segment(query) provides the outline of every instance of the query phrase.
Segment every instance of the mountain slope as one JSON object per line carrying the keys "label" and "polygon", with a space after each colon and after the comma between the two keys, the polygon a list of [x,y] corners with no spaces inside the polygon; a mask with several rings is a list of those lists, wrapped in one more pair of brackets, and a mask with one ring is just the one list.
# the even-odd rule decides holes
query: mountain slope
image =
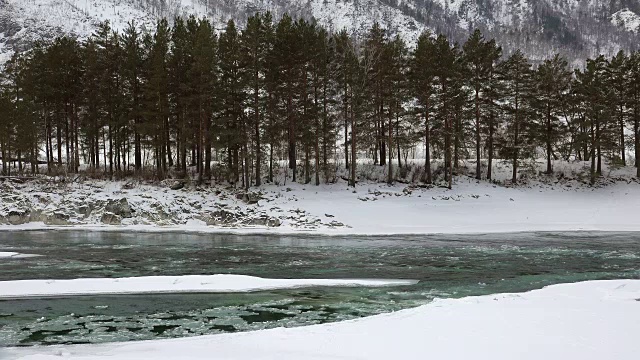
{"label": "mountain slope", "polygon": [[243,24],[248,16],[258,11],[272,11],[277,18],[286,12],[296,17],[315,18],[323,25],[334,30],[345,28],[356,34],[362,34],[376,20],[393,33],[399,33],[411,44],[424,29],[437,33],[443,33],[459,42],[463,42],[471,29],[478,27],[489,37],[495,37],[508,53],[519,47],[535,60],[545,58],[558,50],[576,62],[598,53],[612,54],[621,49],[634,50],[638,44],[640,21],[640,0],[0,0],[0,63],[4,62],[14,50],[24,49],[35,40],[46,40],[62,34],[72,34],[83,38],[89,35],[100,21],[109,20],[114,28],[121,29],[132,19],[145,28],[152,28],[155,20],[161,17],[172,18],[177,15],[208,16],[220,29],[229,18]]}

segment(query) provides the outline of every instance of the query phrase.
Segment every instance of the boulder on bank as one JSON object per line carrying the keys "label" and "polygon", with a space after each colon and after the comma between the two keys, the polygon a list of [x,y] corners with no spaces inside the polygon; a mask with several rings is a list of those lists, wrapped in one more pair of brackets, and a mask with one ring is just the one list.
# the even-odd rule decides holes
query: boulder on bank
{"label": "boulder on bank", "polygon": [[61,226],[70,224],[69,220],[70,216],[62,212],[58,211],[54,211],[54,212],[46,216],[44,220],[44,223],[48,225]]}
{"label": "boulder on bank", "polygon": [[108,200],[108,201],[105,207],[105,212],[112,213],[120,217],[125,218],[131,218],[133,215],[133,211],[128,202],[126,198],[122,198],[118,200]]}
{"label": "boulder on bank", "polygon": [[209,226],[215,226],[230,225],[236,223],[238,220],[238,214],[230,211],[224,210],[218,210],[208,214],[204,215],[201,219],[203,221]]}
{"label": "boulder on bank", "polygon": [[5,222],[6,222],[11,225],[19,225],[27,223],[31,221],[31,212],[28,210],[10,210],[5,217]]}
{"label": "boulder on bank", "polygon": [[118,215],[110,212],[107,212],[102,215],[101,219],[101,223],[108,225],[121,225],[122,218]]}
{"label": "boulder on bank", "polygon": [[263,216],[250,219],[243,223],[247,225],[261,226],[274,227],[278,227],[281,225],[281,221],[279,219],[270,217],[265,215]]}

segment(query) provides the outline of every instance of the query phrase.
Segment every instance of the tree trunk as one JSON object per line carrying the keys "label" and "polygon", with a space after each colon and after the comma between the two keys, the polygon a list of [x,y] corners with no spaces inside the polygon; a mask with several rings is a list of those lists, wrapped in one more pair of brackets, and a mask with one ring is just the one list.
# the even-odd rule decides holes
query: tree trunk
{"label": "tree trunk", "polygon": [[430,152],[430,134],[428,102],[428,95],[425,101],[425,171],[426,177],[425,181],[428,185],[432,183],[431,161]]}
{"label": "tree trunk", "polygon": [[552,174],[552,166],[551,162],[552,152],[551,140],[552,134],[551,113],[550,106],[551,105],[547,104],[547,130],[546,142],[547,162],[547,168],[546,173],[548,174]]}
{"label": "tree trunk", "polygon": [[595,162],[596,164],[595,141],[595,135],[594,126],[592,122],[591,127],[591,139],[590,156],[591,160],[590,177],[590,181],[591,185],[595,185],[596,171],[596,167]]}
{"label": "tree trunk", "polygon": [[623,166],[626,166],[626,150],[625,145],[624,124],[624,110],[621,104],[620,109],[620,121],[619,119],[620,125],[620,145],[621,159]]}
{"label": "tree trunk", "polygon": [[479,90],[476,86],[475,95],[475,116],[476,120],[475,124],[476,146],[476,179],[479,180],[481,179],[481,154],[480,150],[481,148],[480,119]]}
{"label": "tree trunk", "polygon": [[638,104],[634,109],[634,143],[635,159],[636,173],[636,177],[640,178],[640,121],[638,111]]}
{"label": "tree trunk", "polygon": [[388,131],[388,147],[389,151],[388,168],[388,184],[392,184],[393,182],[393,178],[392,157],[393,146],[392,143],[392,132],[393,134],[392,128],[393,130],[392,123],[392,116],[393,115],[389,114]]}
{"label": "tree trunk", "polygon": [[518,93],[516,93],[515,100],[515,113],[514,136],[514,142],[513,157],[513,161],[512,184],[515,185],[517,184],[517,169],[519,153],[519,112]]}
{"label": "tree trunk", "polygon": [[601,145],[601,134],[600,123],[599,119],[597,119],[596,124],[596,134],[597,156],[597,168],[596,172],[598,176],[602,176],[602,166]]}
{"label": "tree trunk", "polygon": [[261,186],[261,167],[262,157],[260,131],[260,125],[259,102],[259,90],[258,85],[259,77],[259,73],[256,71],[254,75],[254,80],[256,85],[254,89],[254,127],[256,146],[256,166],[255,170],[256,180],[256,186]]}
{"label": "tree trunk", "polygon": [[487,167],[488,165],[487,174],[487,180],[492,180],[492,166],[494,151],[494,114],[492,109],[489,118],[489,129],[488,150],[487,148],[488,154],[488,160]]}
{"label": "tree trunk", "polygon": [[352,161],[350,169],[351,172],[350,185],[355,188],[356,184],[356,169],[357,165],[356,156],[356,126],[354,112],[352,108],[351,115],[351,157]]}

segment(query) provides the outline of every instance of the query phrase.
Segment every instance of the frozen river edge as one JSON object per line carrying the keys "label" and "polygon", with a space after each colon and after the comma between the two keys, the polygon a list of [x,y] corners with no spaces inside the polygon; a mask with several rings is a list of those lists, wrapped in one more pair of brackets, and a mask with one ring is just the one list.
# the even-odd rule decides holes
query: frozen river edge
{"label": "frozen river edge", "polygon": [[593,359],[636,359],[640,350],[637,335],[640,331],[640,280],[614,280],[555,285],[521,294],[499,294],[458,299],[441,299],[417,308],[344,322],[288,329],[282,328],[244,333],[112,344],[14,348],[0,349],[0,358],[29,360],[54,359],[94,360],[99,359],[210,359],[214,354],[217,359],[365,359],[421,359],[426,358],[469,359]]}

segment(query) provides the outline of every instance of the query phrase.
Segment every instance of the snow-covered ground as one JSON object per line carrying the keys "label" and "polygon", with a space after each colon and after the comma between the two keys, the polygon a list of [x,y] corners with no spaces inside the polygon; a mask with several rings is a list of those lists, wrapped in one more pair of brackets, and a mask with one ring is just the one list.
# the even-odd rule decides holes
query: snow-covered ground
{"label": "snow-covered ground", "polygon": [[216,335],[177,339],[95,345],[60,346],[0,349],[0,358],[28,360],[63,359],[86,360],[109,359],[127,360],[196,359],[255,360],[264,359],[295,360],[306,359],[365,359],[369,360],[408,359],[533,359],[630,360],[639,358],[640,345],[636,338],[640,332],[640,280],[616,280],[557,285],[521,294],[503,294],[457,299],[442,299],[421,307],[345,322],[287,329],[281,328],[245,333]]}
{"label": "snow-covered ground", "polygon": [[92,278],[61,280],[24,280],[0,281],[0,298],[46,297],[53,296],[86,295],[162,293],[190,293],[243,292],[278,289],[320,286],[337,286],[352,287],[359,286],[372,287],[410,285],[417,282],[412,280],[380,279],[268,279],[243,275],[218,274],[214,275],[160,276],[117,278]]}
{"label": "snow-covered ground", "polygon": [[535,171],[518,186],[512,187],[508,182],[510,167],[501,165],[494,168],[496,182],[478,181],[465,174],[457,176],[452,191],[442,187],[399,183],[389,185],[379,182],[385,175],[386,167],[361,166],[362,176],[355,190],[340,178],[336,184],[319,185],[290,183],[253,188],[248,196],[243,197],[241,191],[221,186],[188,186],[178,190],[171,190],[171,183],[156,184],[116,181],[75,181],[58,182],[40,179],[23,183],[0,182],[0,230],[67,228],[107,230],[176,231],[258,233],[320,232],[326,234],[403,234],[594,230],[609,231],[640,231],[640,224],[633,215],[640,212],[640,185],[633,168],[607,169],[595,186],[589,186],[583,164],[556,163],[556,176],[537,175]]}

